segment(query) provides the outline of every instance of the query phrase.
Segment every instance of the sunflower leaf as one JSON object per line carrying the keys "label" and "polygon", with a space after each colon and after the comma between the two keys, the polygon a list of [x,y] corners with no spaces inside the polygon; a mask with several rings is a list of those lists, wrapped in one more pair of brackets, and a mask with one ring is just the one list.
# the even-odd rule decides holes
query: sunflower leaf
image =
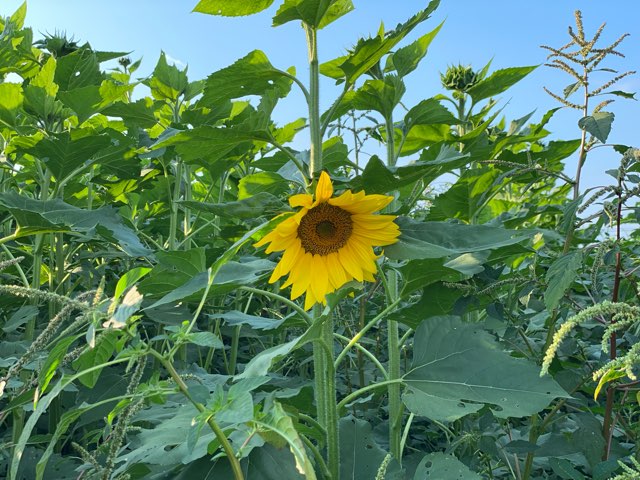
{"label": "sunflower leaf", "polygon": [[510,356],[508,352],[502,351],[492,337],[477,324],[464,323],[459,317],[449,316],[431,317],[422,322],[416,331],[414,346],[414,356],[411,368],[403,377],[408,387],[403,399],[408,408],[413,412],[440,421],[452,421],[479,410],[485,404],[489,405],[494,415],[500,418],[528,416],[542,410],[555,398],[569,398],[568,394],[550,377],[539,377],[539,367],[527,361]]}

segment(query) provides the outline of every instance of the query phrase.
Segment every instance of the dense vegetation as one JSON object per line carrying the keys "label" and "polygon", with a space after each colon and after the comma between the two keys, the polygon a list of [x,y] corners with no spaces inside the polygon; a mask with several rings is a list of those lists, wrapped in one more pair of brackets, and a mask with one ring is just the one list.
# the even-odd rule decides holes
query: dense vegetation
{"label": "dense vegetation", "polygon": [[[202,80],[193,80],[161,55],[151,76],[137,80],[138,64],[120,52],[102,52],[60,33],[37,40],[25,25],[26,4],[0,23],[0,475],[12,479],[393,479],[640,479],[637,451],[639,414],[637,240],[640,151],[631,146],[606,144],[614,120],[612,99],[634,97],[615,85],[631,72],[617,72],[608,67],[609,56],[621,56],[624,36],[608,47],[585,32],[578,11],[565,46],[549,46],[549,65],[567,77],[568,87],[552,94],[559,108],[509,121],[501,116],[496,98],[537,67],[520,66],[498,70],[454,65],[442,74],[443,92],[412,105],[404,104],[405,78],[417,68],[442,25],[431,24],[437,0],[396,28],[359,40],[340,59],[317,59],[317,32],[353,9],[351,0],[284,0],[272,23],[300,22],[309,48],[309,79],[302,79],[256,50]],[[336,214],[347,227],[338,264],[303,236],[314,228],[287,230],[306,250],[284,271],[282,252],[294,247],[277,234],[322,212]],[[242,16],[266,10],[274,1],[202,0],[194,10],[207,15]],[[606,182],[596,189],[581,189],[581,171],[592,149],[607,148]],[[282,126],[271,120],[274,107],[294,89],[302,91],[309,113]],[[560,108],[575,109],[576,139],[548,141],[547,123]],[[319,111],[320,76],[332,78],[342,90],[327,112]],[[324,242],[339,226],[325,219],[314,230]],[[298,152],[291,144],[299,132],[309,137],[309,148]],[[278,237],[282,247],[273,252],[260,247]],[[567,172],[564,160],[577,157],[577,172]],[[429,187],[437,179],[449,182],[441,192]],[[364,252],[356,238],[373,238]]]}

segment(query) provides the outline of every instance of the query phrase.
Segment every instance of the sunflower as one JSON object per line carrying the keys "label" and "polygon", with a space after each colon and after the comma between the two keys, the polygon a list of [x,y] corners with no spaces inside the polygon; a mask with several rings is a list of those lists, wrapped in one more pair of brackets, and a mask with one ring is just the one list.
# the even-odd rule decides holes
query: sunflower
{"label": "sunflower", "polygon": [[291,287],[292,301],[306,292],[305,309],[309,309],[317,302],[326,304],[326,296],[351,280],[372,282],[377,269],[376,262],[377,256],[372,247],[394,244],[400,234],[398,226],[394,222],[395,216],[372,214],[390,203],[394,197],[382,195],[366,195],[363,191],[354,193],[349,190],[333,198],[333,186],[328,174],[322,171],[315,192],[315,198],[309,194],[297,194],[288,198],[292,208],[301,207],[300,211],[283,221],[254,245],[258,248],[269,243],[266,253],[285,251],[268,282],[272,283],[289,274],[282,288]]}

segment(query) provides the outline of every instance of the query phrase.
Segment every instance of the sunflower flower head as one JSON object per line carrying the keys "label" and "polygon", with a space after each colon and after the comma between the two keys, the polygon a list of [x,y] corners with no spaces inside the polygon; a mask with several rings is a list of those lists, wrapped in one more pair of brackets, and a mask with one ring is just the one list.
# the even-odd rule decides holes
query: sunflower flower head
{"label": "sunflower flower head", "polygon": [[291,300],[296,299],[305,293],[305,309],[309,309],[316,303],[326,304],[326,295],[335,291],[351,280],[375,282],[374,275],[377,271],[376,260],[379,256],[374,253],[373,247],[394,244],[400,233],[398,226],[394,223],[395,215],[373,214],[390,203],[394,197],[382,195],[367,195],[363,192],[352,193],[349,189],[335,198],[331,180],[326,172],[322,172],[314,194],[299,194],[289,197],[289,204],[294,208],[300,207],[299,211],[279,224],[254,245],[259,247],[269,244],[265,253],[284,251],[269,280],[271,284],[287,274],[289,276],[281,288],[291,287]]}

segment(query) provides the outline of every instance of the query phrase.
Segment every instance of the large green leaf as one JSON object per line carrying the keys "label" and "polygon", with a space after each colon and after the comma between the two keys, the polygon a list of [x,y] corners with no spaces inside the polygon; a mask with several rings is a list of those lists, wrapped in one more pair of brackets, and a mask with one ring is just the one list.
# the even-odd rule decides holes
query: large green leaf
{"label": "large green leaf", "polygon": [[439,0],[431,0],[426,9],[420,11],[403,24],[399,24],[394,30],[385,33],[383,29],[380,29],[376,36],[365,39],[360,39],[353,50],[339,66],[344,73],[344,77],[348,83],[353,84],[359,77],[377,64],[381,59],[385,55],[419,24],[427,19],[439,4]]}
{"label": "large green leaf", "polygon": [[151,77],[147,82],[148,85],[154,98],[161,100],[165,100],[176,101],[186,90],[189,83],[187,76],[187,69],[181,70],[174,65],[168,65],[165,53],[161,51],[161,54]]}
{"label": "large green leaf", "polygon": [[357,90],[354,95],[349,97],[350,107],[357,110],[373,110],[382,114],[385,118],[391,115],[396,106],[399,104],[406,89],[404,83],[400,77],[390,74],[381,79],[367,80],[362,87]]}
{"label": "large green leaf", "polygon": [[424,319],[434,316],[445,315],[451,314],[457,301],[464,294],[461,290],[445,286],[442,282],[435,282],[424,287],[419,301],[396,311],[393,318],[411,328],[416,329]]}
{"label": "large green leaf", "polygon": [[144,247],[133,230],[125,225],[122,219],[115,209],[108,207],[104,207],[94,210],[85,210],[68,204],[58,199],[44,201],[36,200],[20,195],[14,192],[0,194],[0,206],[11,212],[18,224],[15,236],[20,237],[41,233],[61,231],[75,232],[87,235],[96,233],[119,246],[128,254],[132,256],[147,256],[151,251]]}
{"label": "large green leaf", "polygon": [[476,102],[500,94],[535,70],[538,66],[526,66],[524,67],[513,67],[497,70],[488,77],[480,81],[470,88],[467,93],[471,96],[474,102]]}
{"label": "large green leaf", "polygon": [[103,369],[101,368],[94,369],[94,367],[99,367],[108,361],[116,350],[116,342],[121,334],[118,330],[110,330],[99,336],[95,346],[87,350],[74,361],[73,365],[76,370],[91,370],[79,378],[79,381],[88,388],[94,387]]}
{"label": "large green leaf", "polygon": [[600,142],[605,143],[611,130],[611,126],[614,119],[614,114],[610,112],[596,112],[589,116],[585,116],[578,121],[578,126],[592,135],[600,141]]}
{"label": "large green leaf", "polygon": [[273,25],[280,25],[292,21],[299,20],[312,27],[321,28],[331,23],[352,10],[354,8],[351,0],[285,0],[276,13],[273,19]]}
{"label": "large green leaf", "polygon": [[95,52],[87,47],[83,47],[67,55],[60,57],[57,61],[57,65],[55,71],[55,81],[59,86],[62,91],[72,90],[91,85],[100,85],[105,75],[100,71],[99,60]]}
{"label": "large green leaf", "polygon": [[94,156],[111,145],[111,138],[105,134],[96,135],[80,130],[75,130],[71,132],[66,131],[43,139],[34,146],[26,151],[44,161],[56,179],[60,182],[81,166],[92,164]]}
{"label": "large green leaf", "polygon": [[420,462],[414,476],[414,480],[422,480],[426,478],[441,480],[481,480],[480,476],[471,470],[454,456],[438,452],[426,455]]}
{"label": "large green leaf", "polygon": [[217,105],[224,101],[251,95],[263,95],[269,91],[275,92],[278,98],[282,98],[288,94],[292,81],[284,72],[275,68],[269,61],[265,53],[259,50],[254,50],[231,65],[211,74],[206,81],[202,101],[203,105]]}
{"label": "large green leaf", "polygon": [[582,264],[582,251],[574,251],[558,258],[552,263],[548,270],[546,275],[547,287],[544,293],[544,302],[549,312],[556,308],[567,290],[573,283]]}
{"label": "large green leaf", "polygon": [[353,180],[351,185],[363,189],[368,193],[386,193],[421,180],[426,184],[445,173],[468,163],[468,154],[462,154],[454,148],[442,143],[441,147],[435,146],[429,149],[429,155],[423,154],[419,160],[413,162],[409,165],[396,167],[387,167],[378,156],[373,155],[365,167],[361,177]]}
{"label": "large green leaf", "polygon": [[[340,474],[339,478],[353,480],[371,480],[377,478],[377,473],[386,456],[387,452],[378,445],[374,437],[371,424],[363,420],[349,417],[340,419],[339,427],[340,443]],[[396,461],[392,461],[387,470],[387,476],[398,472],[399,467]]]}
{"label": "large green leaf", "polygon": [[10,126],[15,126],[16,118],[17,113],[21,110],[24,98],[21,84],[11,83],[0,83],[0,122],[3,122]]}
{"label": "large green leaf", "polygon": [[221,217],[241,218],[245,219],[263,216],[271,216],[289,209],[287,205],[278,198],[267,192],[262,191],[252,196],[247,197],[237,201],[216,204],[203,202],[187,201],[180,202],[182,205],[196,211],[208,212]]}
{"label": "large green leaf", "polygon": [[414,356],[410,370],[403,376],[408,388],[403,398],[406,405],[412,412],[440,421],[452,421],[479,410],[485,404],[489,405],[495,416],[502,418],[528,416],[546,408],[554,398],[570,398],[566,393],[551,377],[539,377],[539,367],[525,360],[516,358],[501,350],[495,340],[477,324],[464,323],[458,317],[444,316],[428,318],[417,328],[414,343]]}
{"label": "large green leaf", "polygon": [[425,125],[438,124],[455,125],[460,123],[449,110],[442,106],[438,100],[431,98],[422,101],[412,108],[409,111],[405,116],[405,128],[408,133],[414,125]]}
{"label": "large green leaf", "polygon": [[201,164],[220,172],[220,167],[215,164],[227,160],[227,156],[237,148],[249,149],[254,141],[267,142],[271,138],[265,129],[253,129],[242,126],[234,128],[218,128],[204,125],[177,133],[155,144],[152,148],[157,149],[175,145],[176,150],[186,162]]}
{"label": "large green leaf", "polygon": [[472,225],[441,222],[419,222],[406,217],[401,217],[396,220],[400,228],[401,234],[398,242],[385,248],[385,255],[393,259],[420,259],[437,258],[496,249],[503,246],[515,244],[531,238],[532,232],[523,232],[485,225]]}
{"label": "large green leaf", "polygon": [[415,70],[420,62],[426,54],[429,46],[441,28],[444,23],[443,21],[440,25],[430,32],[420,37],[419,39],[408,45],[399,49],[388,57],[387,64],[384,71],[393,69],[397,72],[398,76],[403,77]]}
{"label": "large green leaf", "polygon": [[260,419],[259,424],[261,431],[261,436],[271,443],[280,448],[287,445],[295,459],[297,471],[304,475],[305,479],[310,480],[316,480],[315,470],[308,456],[303,442],[290,416],[286,414],[281,404],[277,402],[273,402],[272,406],[268,413],[265,417]]}
{"label": "large green leaf", "polygon": [[[267,260],[261,259],[244,262],[238,262],[230,261],[221,266],[212,283],[209,293],[213,295],[231,292],[239,286],[248,285],[257,281],[260,275],[274,267],[273,263]],[[200,293],[204,291],[210,279],[210,272],[206,271],[197,274],[168,292],[163,297],[147,308],[152,309],[160,306],[185,300],[197,300]],[[171,275],[171,271],[162,271],[158,274],[175,284],[177,275]],[[151,274],[148,279],[149,284],[159,281],[157,277]],[[143,294],[148,285],[143,283],[141,287]]]}
{"label": "large green leaf", "polygon": [[246,16],[261,12],[271,6],[274,0],[200,0],[193,10],[195,12],[213,15],[234,17],[237,16]]}
{"label": "large green leaf", "polygon": [[461,273],[443,264],[444,260],[441,258],[427,258],[410,261],[399,269],[402,275],[404,281],[402,285],[401,296],[405,297],[416,290],[440,281],[455,282],[467,277]]}

